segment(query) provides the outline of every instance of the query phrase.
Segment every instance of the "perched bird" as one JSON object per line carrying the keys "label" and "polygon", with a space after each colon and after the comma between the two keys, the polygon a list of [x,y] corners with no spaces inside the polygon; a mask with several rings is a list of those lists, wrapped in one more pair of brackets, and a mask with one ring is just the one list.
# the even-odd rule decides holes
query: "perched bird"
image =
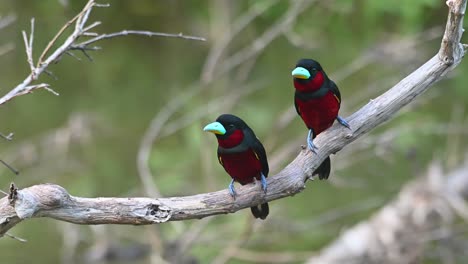
{"label": "perched bird", "polygon": [[[262,144],[256,136],[251,128],[239,117],[229,114],[223,114],[216,119],[216,121],[205,126],[203,130],[214,133],[218,141],[218,148],[217,153],[219,162],[232,179],[229,185],[229,192],[235,200],[236,194],[234,187],[234,181],[238,182],[243,185],[256,181],[255,179],[260,180],[263,191],[266,193],[267,189],[267,185],[266,178],[269,172],[269,168],[266,153]],[[251,211],[255,218],[265,219],[269,213],[269,207],[267,202],[257,206],[251,207]]]}
{"label": "perched bird", "polygon": [[[319,134],[328,128],[331,127],[335,119],[343,126],[350,128],[349,124],[342,118],[338,114],[340,108],[341,98],[340,92],[336,84],[330,80],[318,62],[312,59],[302,59],[297,62],[295,69],[292,72],[293,80],[295,91],[294,101],[296,110],[298,114],[302,119],[309,130],[307,141],[308,147],[312,152],[316,153],[316,147],[312,140]],[[317,169],[314,173],[319,175],[319,179],[328,179],[331,167],[330,159],[328,156]]]}

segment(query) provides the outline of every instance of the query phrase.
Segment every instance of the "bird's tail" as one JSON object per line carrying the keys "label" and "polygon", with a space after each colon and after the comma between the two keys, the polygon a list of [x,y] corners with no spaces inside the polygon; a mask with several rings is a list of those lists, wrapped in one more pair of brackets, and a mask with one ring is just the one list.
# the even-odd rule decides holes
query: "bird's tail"
{"label": "bird's tail", "polygon": [[314,171],[313,175],[314,175],[318,174],[320,180],[327,179],[329,178],[331,167],[331,162],[329,157],[327,157],[318,168]]}
{"label": "bird's tail", "polygon": [[259,218],[263,220],[268,216],[269,212],[269,207],[268,203],[263,203],[263,204],[251,207],[251,211],[253,215],[255,218]]}

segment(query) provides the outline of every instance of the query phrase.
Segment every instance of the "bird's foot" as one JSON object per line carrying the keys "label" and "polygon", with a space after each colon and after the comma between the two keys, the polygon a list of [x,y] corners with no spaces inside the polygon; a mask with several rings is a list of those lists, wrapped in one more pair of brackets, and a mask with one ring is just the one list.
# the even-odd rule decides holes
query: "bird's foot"
{"label": "bird's foot", "polygon": [[317,152],[318,148],[314,145],[313,140],[308,140],[308,142],[307,142],[309,150],[314,153],[317,154]]}
{"label": "bird's foot", "polygon": [[347,127],[345,128],[351,129],[351,128],[348,122],[343,118],[339,116],[337,116],[336,119],[341,125]]}
{"label": "bird's foot", "polygon": [[235,201],[237,194],[234,188],[234,180],[235,179],[231,180],[231,182],[228,187],[230,195],[232,196]]}
{"label": "bird's foot", "polygon": [[264,192],[265,194],[267,191],[267,183],[266,178],[262,172],[261,175],[261,183],[262,189]]}
{"label": "bird's foot", "polygon": [[318,153],[316,152],[318,148],[314,145],[313,140],[313,133],[311,129],[310,128],[307,139],[307,144],[310,151],[316,154]]}

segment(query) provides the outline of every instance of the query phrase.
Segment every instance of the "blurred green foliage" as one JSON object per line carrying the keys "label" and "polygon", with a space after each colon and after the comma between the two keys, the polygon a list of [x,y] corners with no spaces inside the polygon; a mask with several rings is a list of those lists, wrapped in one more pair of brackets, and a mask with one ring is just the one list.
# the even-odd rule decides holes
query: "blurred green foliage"
{"label": "blurred green foliage", "polygon": [[[12,180],[21,187],[44,182],[59,183],[76,196],[145,196],[137,171],[136,158],[140,142],[153,117],[171,100],[186,93],[199,82],[205,60],[216,41],[229,31],[234,21],[253,5],[266,5],[269,1],[163,1],[138,0],[134,1],[112,1],[110,8],[96,8],[90,21],[98,20],[104,23],[95,30],[99,33],[135,29],[203,36],[209,40],[201,42],[178,39],[135,36],[122,37],[97,43],[103,50],[91,53],[93,61],[75,51],[81,62],[67,55],[49,69],[58,80],[44,74],[39,81],[50,83],[60,96],[41,91],[14,99],[1,107],[0,116],[2,133],[15,132],[15,141],[0,141],[2,148],[1,157],[21,171],[20,176],[14,176],[2,166],[0,182],[4,191]],[[276,122],[292,104],[293,91],[289,72],[299,57],[317,58],[332,77],[362,55],[376,50],[378,58],[338,83],[343,97],[343,115],[347,116],[372,98],[376,97],[438,51],[440,37],[420,42],[408,50],[397,50],[398,56],[381,52],[376,47],[396,39],[405,39],[434,26],[444,26],[447,10],[440,0],[406,0],[391,4],[387,1],[365,0],[341,1],[315,1],[288,31],[306,45],[295,45],[288,33],[277,38],[257,57],[244,82],[240,77],[251,61],[243,64],[226,74],[214,74],[213,82],[177,110],[170,122],[191,113],[195,113],[214,100],[227,100],[223,95],[242,90],[247,85],[261,83],[261,88],[244,97],[232,107],[223,102],[214,110],[173,134],[155,141],[149,162],[157,186],[163,196],[188,195],[227,188],[229,178],[217,163],[215,138],[200,131],[203,125],[225,112],[232,112],[244,118],[264,142],[277,142],[266,147],[270,157],[281,147],[306,136],[306,131],[298,117],[281,132],[275,129]],[[359,151],[359,141],[333,157],[336,169],[329,182],[315,182],[299,195],[271,203],[272,214],[242,247],[254,250],[279,251],[316,251],[335,238],[341,230],[369,216],[378,205],[314,227],[314,220],[329,210],[377,197],[382,204],[392,198],[405,182],[423,173],[427,163],[436,158],[444,160],[462,155],[466,149],[466,118],[463,114],[468,101],[467,80],[468,65],[464,61],[450,78],[439,83],[395,118],[369,135],[368,140],[376,139],[377,145]],[[12,25],[1,30],[0,46],[13,42],[16,49],[0,57],[0,91],[2,96],[23,80],[29,72],[23,45],[21,30],[29,31],[30,18],[35,16],[34,58],[38,57],[43,48],[63,24],[80,10],[86,1],[41,1],[5,0],[0,2],[0,15],[15,14],[18,18]],[[25,245],[8,238],[0,239],[0,255],[3,263],[58,263],[61,259],[64,227],[56,221],[35,219],[18,225],[10,233],[30,240]],[[247,210],[234,214],[215,217],[202,232],[190,253],[203,264],[216,257],[229,242],[241,236],[251,219]],[[280,0],[233,38],[221,61],[248,45],[283,16],[290,3]],[[60,128],[66,127],[71,115],[81,113],[89,122],[90,139],[71,143],[63,152],[57,152],[52,143],[43,139]],[[115,237],[147,243],[146,227],[111,227]],[[79,257],[95,240],[87,227],[76,227],[80,229]],[[160,225],[164,240],[176,240],[183,232],[169,225]],[[452,120],[463,128],[453,134],[431,131],[430,123],[445,128]],[[458,153],[448,153],[447,141],[458,140]],[[394,131],[388,142],[379,137],[387,131]],[[462,109],[461,118],[453,120],[454,108]],[[286,165],[294,156],[295,152],[280,164]],[[39,152],[25,152],[25,148],[34,149]],[[37,153],[28,159],[26,153]],[[350,164],[341,169],[340,164]]]}

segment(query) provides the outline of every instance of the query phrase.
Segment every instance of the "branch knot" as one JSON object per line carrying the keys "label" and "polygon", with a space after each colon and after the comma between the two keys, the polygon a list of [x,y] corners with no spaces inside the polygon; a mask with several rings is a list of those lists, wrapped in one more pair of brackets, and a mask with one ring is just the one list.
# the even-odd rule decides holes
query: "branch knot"
{"label": "branch knot", "polygon": [[160,223],[168,221],[171,218],[172,214],[172,210],[168,207],[163,205],[151,203],[148,207],[146,215],[146,218],[156,223]]}

